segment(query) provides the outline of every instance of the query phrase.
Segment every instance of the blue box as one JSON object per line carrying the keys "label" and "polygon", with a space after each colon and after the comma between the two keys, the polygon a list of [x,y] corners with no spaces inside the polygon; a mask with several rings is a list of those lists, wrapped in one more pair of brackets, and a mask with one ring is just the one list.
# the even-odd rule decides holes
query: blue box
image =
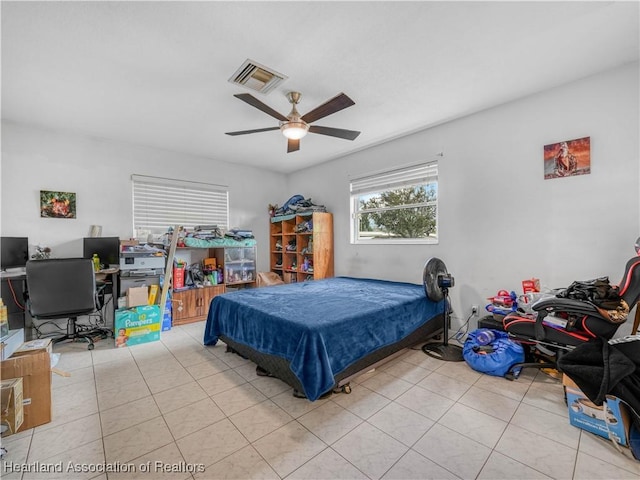
{"label": "blue box", "polygon": [[167,331],[171,329],[172,323],[172,308],[171,299],[167,299],[165,306],[162,322],[162,326],[161,330],[163,331]]}
{"label": "blue box", "polygon": [[631,419],[627,404],[615,396],[607,395],[603,404],[599,406],[592,403],[573,381],[564,374],[563,379],[568,408],[570,424],[613,441],[623,446],[628,446],[629,434]]}
{"label": "blue box", "polygon": [[144,305],[126,309],[118,309],[115,313],[115,325],[114,332],[116,348],[126,347],[160,340],[160,336],[162,320],[159,305]]}

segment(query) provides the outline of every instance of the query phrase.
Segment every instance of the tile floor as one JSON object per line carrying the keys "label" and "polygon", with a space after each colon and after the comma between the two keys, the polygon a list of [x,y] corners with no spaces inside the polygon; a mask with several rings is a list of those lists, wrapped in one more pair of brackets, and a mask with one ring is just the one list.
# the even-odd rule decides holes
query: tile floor
{"label": "tile floor", "polygon": [[[640,475],[640,464],[618,453],[609,442],[569,425],[560,383],[541,373],[527,373],[514,382],[475,373],[464,363],[446,363],[428,357],[420,350],[411,350],[376,371],[365,374],[352,384],[352,394],[339,394],[314,402],[292,397],[291,388],[276,379],[256,376],[254,364],[226,351],[224,345],[202,347],[203,322],[175,328],[163,334],[163,341],[115,350],[110,340],[98,342],[92,353],[82,343],[57,344],[55,351],[61,353],[58,367],[72,374],[68,377],[53,375],[53,422],[2,440],[8,450],[0,476],[4,479],[84,478],[111,479],[302,479],[637,479]],[[7,464],[41,465],[40,473],[7,471]],[[43,473],[42,466],[62,467],[62,472]]]}

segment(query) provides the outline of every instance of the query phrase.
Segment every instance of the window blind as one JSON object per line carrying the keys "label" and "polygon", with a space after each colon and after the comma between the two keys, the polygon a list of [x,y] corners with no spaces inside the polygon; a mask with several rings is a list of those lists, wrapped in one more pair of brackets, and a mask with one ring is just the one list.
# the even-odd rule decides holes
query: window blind
{"label": "window blind", "polygon": [[352,195],[357,195],[410,186],[424,184],[437,181],[438,177],[438,166],[437,162],[430,163],[401,168],[353,179],[350,181]]}
{"label": "window blind", "polygon": [[226,229],[228,225],[228,190],[227,186],[138,175],[132,175],[133,197],[133,230],[149,230],[155,233],[161,233],[176,225],[192,228],[198,225],[216,225]]}

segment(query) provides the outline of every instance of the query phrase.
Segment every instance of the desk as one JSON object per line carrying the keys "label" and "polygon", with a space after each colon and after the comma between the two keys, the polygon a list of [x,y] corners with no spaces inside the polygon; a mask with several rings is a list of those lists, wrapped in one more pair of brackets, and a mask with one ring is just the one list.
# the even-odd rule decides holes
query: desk
{"label": "desk", "polygon": [[0,275],[1,285],[1,289],[0,296],[7,307],[7,311],[9,326],[10,330],[25,328],[25,308],[26,276],[25,272],[13,273],[2,272]]}

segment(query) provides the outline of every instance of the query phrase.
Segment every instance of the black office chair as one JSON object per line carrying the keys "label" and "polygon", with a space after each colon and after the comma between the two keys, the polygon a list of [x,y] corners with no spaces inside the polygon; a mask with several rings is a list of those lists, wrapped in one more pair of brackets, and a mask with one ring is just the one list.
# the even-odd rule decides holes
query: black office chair
{"label": "black office chair", "polygon": [[97,309],[96,284],[93,264],[90,259],[74,258],[63,259],[31,260],[26,263],[26,276],[28,296],[27,303],[29,312],[34,320],[44,320],[49,321],[57,319],[68,318],[66,335],[52,339],[56,343],[66,340],[73,340],[82,339],[88,342],[88,349],[93,350],[95,337],[107,338],[111,333],[109,329],[90,326],[77,325],[77,317],[94,313]]}
{"label": "black office chair", "polygon": [[[513,365],[505,377],[512,380],[518,376],[522,368],[532,367],[557,369],[557,361],[563,354],[584,343],[596,338],[611,339],[627,317],[616,318],[592,302],[555,296],[550,296],[539,300],[532,305],[533,315],[526,315],[519,312],[509,313],[503,320],[504,329],[512,339],[527,346],[530,354],[528,362]],[[640,256],[635,256],[627,262],[623,277],[618,286],[618,296],[626,302],[629,311],[640,301]]]}

